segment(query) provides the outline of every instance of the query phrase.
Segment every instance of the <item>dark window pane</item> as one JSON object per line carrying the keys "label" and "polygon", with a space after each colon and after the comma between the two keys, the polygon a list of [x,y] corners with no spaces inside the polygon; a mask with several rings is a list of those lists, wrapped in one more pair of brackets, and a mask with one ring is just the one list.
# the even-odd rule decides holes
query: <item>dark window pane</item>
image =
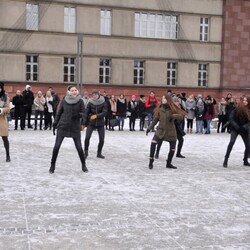
{"label": "dark window pane", "polygon": [[99,78],[99,82],[102,83],[103,83],[103,77],[101,75]]}
{"label": "dark window pane", "polygon": [[36,56],[33,57],[33,62],[36,62],[37,64],[38,58],[37,56]]}
{"label": "dark window pane", "polygon": [[28,65],[26,65],[26,72],[31,72],[31,67],[28,63]]}
{"label": "dark window pane", "polygon": [[74,67],[71,67],[70,69],[70,73],[73,74],[74,74]]}
{"label": "dark window pane", "polygon": [[68,64],[68,58],[64,58],[64,64]]}
{"label": "dark window pane", "polygon": [[109,76],[109,68],[106,68],[105,72],[107,76],[108,74]]}
{"label": "dark window pane", "polygon": [[169,78],[171,74],[170,75],[170,71],[167,71],[167,77]]}
{"label": "dark window pane", "polygon": [[103,68],[99,68],[99,75],[103,75]]}
{"label": "dark window pane", "polygon": [[33,74],[33,80],[36,81],[38,80],[38,75],[37,74]]}
{"label": "dark window pane", "polygon": [[139,83],[142,84],[143,84],[143,78],[140,78],[140,79]]}
{"label": "dark window pane", "polygon": [[68,76],[66,75],[64,75],[64,82],[67,82],[68,80]]}
{"label": "dark window pane", "polygon": [[143,70],[140,70],[139,74],[140,72],[140,77],[143,77]]}
{"label": "dark window pane", "polygon": [[74,82],[74,75],[71,75],[70,78],[70,82]]}
{"label": "dark window pane", "polygon": [[108,82],[109,84],[109,77],[107,75],[105,80],[107,84]]}
{"label": "dark window pane", "polygon": [[137,75],[137,71],[138,70],[134,69],[134,74],[135,78]]}
{"label": "dark window pane", "polygon": [[27,73],[26,76],[26,80],[30,80],[30,73]]}
{"label": "dark window pane", "polygon": [[33,66],[33,71],[36,72],[38,72],[38,66],[36,65]]}
{"label": "dark window pane", "polygon": [[68,72],[68,67],[65,66],[64,69],[64,73],[67,74]]}
{"label": "dark window pane", "polygon": [[27,62],[30,62],[30,56],[27,56],[26,59]]}
{"label": "dark window pane", "polygon": [[137,79],[138,78],[134,77],[134,84],[137,84]]}

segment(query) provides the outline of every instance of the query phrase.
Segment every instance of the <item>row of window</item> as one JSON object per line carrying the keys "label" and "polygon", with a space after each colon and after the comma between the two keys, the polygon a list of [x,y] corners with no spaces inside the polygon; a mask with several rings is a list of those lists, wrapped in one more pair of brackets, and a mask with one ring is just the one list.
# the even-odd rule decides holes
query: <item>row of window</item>
{"label": "row of window", "polygon": [[[26,55],[26,81],[38,81],[38,72],[39,72],[38,68],[39,64],[38,60],[38,56],[30,55]],[[74,83],[76,79],[75,80],[76,74],[76,59],[73,57],[64,57],[64,65],[63,78],[65,83]],[[107,84],[111,83],[111,59],[101,58],[99,65],[99,83],[103,83]],[[133,84],[138,85],[143,85],[145,80],[145,61],[141,60],[134,60],[133,77]],[[166,86],[175,86],[177,82],[178,63],[174,62],[167,62],[167,69]],[[208,64],[198,64],[198,86],[204,87],[207,86],[208,76]]]}
{"label": "row of window", "polygon": [[[139,12],[135,12],[134,19],[134,33],[135,37],[155,38],[166,39],[178,39],[178,15],[169,15]],[[38,30],[39,26],[39,5],[37,4],[28,3],[26,6],[26,28],[29,30]],[[64,32],[75,33],[76,31],[76,7],[64,7]],[[112,14],[111,10],[100,10],[100,35],[111,35],[111,24]],[[208,41],[209,23],[209,17],[200,17],[200,41]]]}

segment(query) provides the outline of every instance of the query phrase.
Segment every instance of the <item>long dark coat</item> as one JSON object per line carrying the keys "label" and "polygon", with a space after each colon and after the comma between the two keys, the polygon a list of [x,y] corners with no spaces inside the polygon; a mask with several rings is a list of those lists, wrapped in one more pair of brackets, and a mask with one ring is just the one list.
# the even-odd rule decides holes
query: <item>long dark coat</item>
{"label": "long dark coat", "polygon": [[84,106],[83,100],[81,98],[77,103],[73,104],[68,104],[65,100],[64,98],[61,102],[53,124],[53,128],[54,126],[57,128],[57,132],[58,136],[68,137],[72,137],[72,138],[81,136],[81,118],[83,117],[85,109]]}
{"label": "long dark coat", "polygon": [[166,109],[161,105],[160,107],[155,110],[154,115],[153,121],[151,123],[148,129],[148,130],[152,130],[159,121],[159,123],[155,131],[156,136],[164,141],[176,141],[177,139],[177,134],[175,125],[175,121],[181,121],[183,118],[183,116],[178,114],[172,114],[172,112],[169,107]]}

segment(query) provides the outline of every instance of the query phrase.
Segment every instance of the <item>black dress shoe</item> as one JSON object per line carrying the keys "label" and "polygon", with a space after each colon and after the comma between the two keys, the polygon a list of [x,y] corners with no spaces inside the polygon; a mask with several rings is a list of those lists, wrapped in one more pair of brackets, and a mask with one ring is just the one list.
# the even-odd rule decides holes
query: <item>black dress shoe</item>
{"label": "black dress shoe", "polygon": [[97,155],[97,159],[98,158],[104,159],[106,157],[104,156],[100,153],[98,153]]}
{"label": "black dress shoe", "polygon": [[184,158],[186,157],[180,154],[177,154],[176,157],[180,158]]}
{"label": "black dress shoe", "polygon": [[244,166],[250,166],[250,164],[247,160],[247,162],[244,162]]}
{"label": "black dress shoe", "polygon": [[10,156],[6,156],[6,162],[10,162],[11,160],[10,161]]}

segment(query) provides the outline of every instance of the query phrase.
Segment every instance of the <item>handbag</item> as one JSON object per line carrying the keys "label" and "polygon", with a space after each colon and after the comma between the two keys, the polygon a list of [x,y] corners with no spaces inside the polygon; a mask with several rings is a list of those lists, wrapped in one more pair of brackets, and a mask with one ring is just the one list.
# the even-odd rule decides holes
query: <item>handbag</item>
{"label": "handbag", "polygon": [[112,119],[110,119],[110,126],[112,127],[119,126],[119,120],[116,118]]}

